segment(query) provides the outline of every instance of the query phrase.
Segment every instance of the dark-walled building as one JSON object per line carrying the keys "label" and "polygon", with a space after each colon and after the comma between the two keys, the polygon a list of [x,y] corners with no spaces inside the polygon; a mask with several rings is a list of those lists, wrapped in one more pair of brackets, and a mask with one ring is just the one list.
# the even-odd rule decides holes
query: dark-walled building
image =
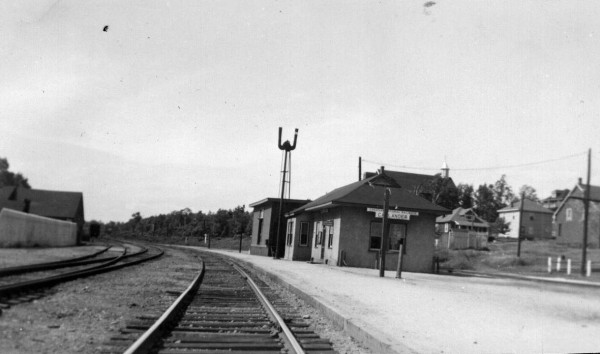
{"label": "dark-walled building", "polygon": [[[277,227],[279,212],[280,198],[266,198],[249,205],[253,210],[252,239],[250,249],[250,254],[268,256],[274,256],[275,248],[277,244],[276,240],[277,234]],[[311,200],[284,199],[284,203],[283,212],[284,214],[309,202]],[[286,224],[285,217],[283,217],[280,230],[279,257],[284,257],[285,232]]]}
{"label": "dark-walled building", "polygon": [[[557,242],[563,244],[580,247],[583,243],[584,223],[584,201],[586,185],[580,180],[564,199],[553,215],[553,231],[556,237]],[[597,248],[600,246],[600,187],[590,185],[590,198],[588,216],[588,234],[587,241],[588,247]]]}

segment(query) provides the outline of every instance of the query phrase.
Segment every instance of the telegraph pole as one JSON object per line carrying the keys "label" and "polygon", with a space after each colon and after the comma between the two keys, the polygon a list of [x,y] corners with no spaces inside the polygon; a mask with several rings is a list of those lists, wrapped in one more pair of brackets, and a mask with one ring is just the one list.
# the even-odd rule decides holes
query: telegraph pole
{"label": "telegraph pole", "polygon": [[358,181],[360,181],[362,177],[361,178],[362,170],[362,159],[359,155],[358,164]]}
{"label": "telegraph pole", "polygon": [[591,147],[588,151],[587,176],[587,179],[584,196],[584,228],[583,233],[582,252],[581,273],[582,277],[586,275],[587,251],[588,229],[589,206],[590,194],[590,188],[591,166]]}
{"label": "telegraph pole", "polygon": [[523,228],[522,222],[523,218],[524,205],[525,201],[525,194],[523,191],[521,194],[521,201],[519,211],[519,223],[518,236],[518,240],[517,257],[520,257],[521,246],[522,238],[522,233],[521,231]]}
{"label": "telegraph pole", "polygon": [[382,226],[382,238],[380,250],[380,265],[379,276],[384,278],[385,266],[385,261],[387,249],[388,237],[389,229],[388,216],[390,192],[390,188],[384,187],[384,202],[382,220],[383,225]]}
{"label": "telegraph pole", "polygon": [[280,203],[278,220],[277,227],[277,235],[275,245],[274,259],[280,259],[279,253],[280,243],[280,236],[282,224],[283,212],[284,200],[286,172],[287,168],[287,158],[289,153],[296,148],[297,137],[298,133],[298,128],[295,129],[294,141],[292,145],[287,139],[282,145],[281,141],[282,131],[282,127],[279,127],[279,136],[278,145],[279,149],[284,151],[284,165],[282,173],[283,173],[281,191]]}

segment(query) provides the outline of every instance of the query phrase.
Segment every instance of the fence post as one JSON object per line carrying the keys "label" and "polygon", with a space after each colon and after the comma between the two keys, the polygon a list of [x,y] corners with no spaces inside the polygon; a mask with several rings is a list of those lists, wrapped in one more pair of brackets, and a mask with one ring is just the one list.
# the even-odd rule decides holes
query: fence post
{"label": "fence post", "polygon": [[571,259],[567,259],[567,275],[570,275],[571,273]]}
{"label": "fence post", "polygon": [[552,271],[552,258],[550,257],[548,257],[548,273],[551,273]]}
{"label": "fence post", "polygon": [[591,276],[591,260],[587,260],[586,269],[586,276],[589,277]]}
{"label": "fence post", "polygon": [[561,256],[557,257],[556,270],[558,272],[560,272],[561,266],[561,257],[559,257]]}

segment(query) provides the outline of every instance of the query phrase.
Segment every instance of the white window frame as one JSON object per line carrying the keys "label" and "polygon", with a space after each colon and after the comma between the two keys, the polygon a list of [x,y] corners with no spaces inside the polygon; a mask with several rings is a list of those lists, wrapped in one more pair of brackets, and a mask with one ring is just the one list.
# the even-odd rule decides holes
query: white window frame
{"label": "white window frame", "polygon": [[567,208],[565,212],[566,216],[566,221],[572,221],[573,219],[573,217],[572,208]]}

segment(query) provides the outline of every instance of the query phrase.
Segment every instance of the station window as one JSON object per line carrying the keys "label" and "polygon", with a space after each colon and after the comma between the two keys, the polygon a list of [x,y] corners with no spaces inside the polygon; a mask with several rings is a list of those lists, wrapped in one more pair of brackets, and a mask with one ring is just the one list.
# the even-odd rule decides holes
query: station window
{"label": "station window", "polygon": [[370,235],[369,249],[374,250],[379,250],[381,247],[381,245],[382,223],[377,221],[372,221],[370,225]]}
{"label": "station window", "polygon": [[309,226],[308,222],[301,222],[300,227],[300,236],[299,245],[302,246],[307,246],[308,244],[308,232]]}
{"label": "station window", "polygon": [[401,243],[403,244],[403,249],[402,254],[406,254],[406,224],[392,223],[389,230],[389,241],[388,250],[398,251]]}
{"label": "station window", "polygon": [[[394,223],[390,223],[389,228],[388,239],[388,243],[387,247],[388,251],[398,251],[401,243],[403,244],[403,254],[406,254],[406,224]],[[377,221],[372,221],[370,227],[370,243],[369,250],[379,250],[381,246],[382,223]]]}
{"label": "station window", "polygon": [[286,244],[289,246],[291,246],[292,242],[293,231],[294,227],[294,223],[293,221],[289,221],[287,225],[287,233]]}
{"label": "station window", "polygon": [[566,221],[572,221],[572,208],[567,208],[566,211]]}
{"label": "station window", "polygon": [[333,242],[333,237],[334,229],[333,225],[328,227],[329,231],[328,240],[328,248],[332,248]]}

